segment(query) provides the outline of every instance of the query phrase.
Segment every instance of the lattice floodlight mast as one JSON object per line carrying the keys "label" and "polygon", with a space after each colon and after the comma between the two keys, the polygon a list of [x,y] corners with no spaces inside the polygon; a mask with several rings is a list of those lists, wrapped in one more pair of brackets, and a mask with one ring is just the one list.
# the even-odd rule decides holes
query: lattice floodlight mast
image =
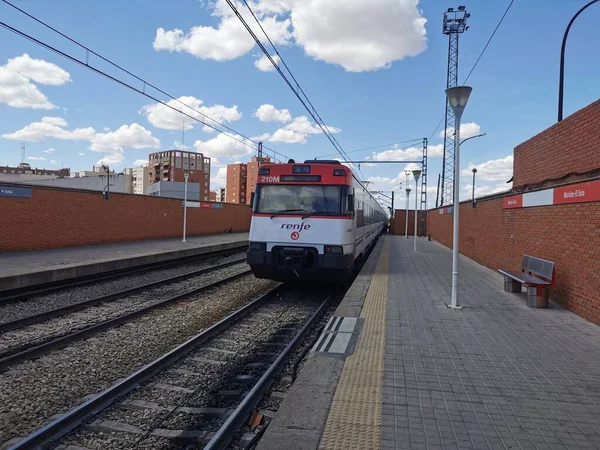
{"label": "lattice floodlight mast", "polygon": [[418,236],[425,236],[427,228],[426,221],[427,213],[426,215],[427,207],[427,159],[428,139],[423,137],[423,160],[422,164],[421,185],[421,198],[420,215],[418,231]]}
{"label": "lattice floodlight mast", "polygon": [[[450,8],[444,13],[443,22],[443,33],[449,36],[447,78],[447,88],[457,86],[458,72],[458,63],[459,35],[468,29],[467,20],[471,15],[467,12],[465,6],[459,6],[457,10]],[[454,136],[455,118],[447,99],[446,100],[445,122],[444,133],[444,147],[443,158],[441,199],[440,206],[453,203],[454,187]],[[448,133],[449,128],[452,132]]]}

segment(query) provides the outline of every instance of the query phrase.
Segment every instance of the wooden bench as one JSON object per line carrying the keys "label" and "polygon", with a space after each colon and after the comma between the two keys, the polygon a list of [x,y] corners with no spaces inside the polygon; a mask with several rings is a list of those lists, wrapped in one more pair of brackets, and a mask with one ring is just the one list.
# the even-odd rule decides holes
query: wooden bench
{"label": "wooden bench", "polygon": [[527,287],[527,303],[530,308],[548,308],[548,292],[550,287],[554,284],[555,278],[555,263],[547,260],[524,254],[522,258],[522,262],[520,271],[515,271],[499,269],[498,271],[505,276],[504,292],[518,293],[522,292],[522,286]]}

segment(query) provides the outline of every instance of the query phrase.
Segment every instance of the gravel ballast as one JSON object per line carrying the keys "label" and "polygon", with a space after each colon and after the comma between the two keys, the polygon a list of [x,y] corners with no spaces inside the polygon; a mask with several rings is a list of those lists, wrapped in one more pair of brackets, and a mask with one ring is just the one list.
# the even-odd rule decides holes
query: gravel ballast
{"label": "gravel ballast", "polygon": [[204,286],[245,271],[248,267],[244,262],[223,269],[165,285],[156,287],[124,298],[103,303],[96,306],[91,306],[75,312],[40,323],[34,324],[15,330],[6,332],[0,335],[0,356],[11,353],[18,348],[36,345],[58,336],[84,328],[109,319],[123,315],[160,302],[170,297],[198,287]]}
{"label": "gravel ballast", "polygon": [[141,273],[129,275],[106,281],[99,281],[89,285],[61,289],[51,293],[29,297],[25,300],[12,302],[0,305],[0,323],[16,320],[33,314],[37,314],[117,292],[123,290],[193,272],[245,257],[245,252],[241,251],[227,256],[217,256],[193,262],[187,262],[168,268],[149,269]]}
{"label": "gravel ballast", "polygon": [[[272,296],[266,303],[217,336],[185,356],[149,380],[105,410],[86,420],[88,425],[77,429],[60,440],[60,444],[95,449],[153,448],[148,444],[156,442],[154,434],[168,432],[198,434],[196,445],[207,439],[210,432],[216,431],[227,419],[219,411],[231,411],[240,403],[242,393],[251,388],[301,327],[320,302],[317,296],[286,289],[282,296]],[[200,412],[199,408],[218,408],[213,412]],[[132,432],[124,436],[119,430],[128,427]],[[132,409],[134,404],[146,410]],[[219,348],[220,352],[212,350]]]}
{"label": "gravel ballast", "polygon": [[0,444],[16,436],[23,437],[48,423],[51,416],[65,412],[80,403],[85,396],[98,392],[145,364],[259,295],[273,289],[278,283],[257,279],[249,275],[235,281],[199,294],[160,310],[153,311],[115,329],[100,333],[92,338],[74,344],[64,350],[53,352],[34,361],[25,361],[0,375]]}

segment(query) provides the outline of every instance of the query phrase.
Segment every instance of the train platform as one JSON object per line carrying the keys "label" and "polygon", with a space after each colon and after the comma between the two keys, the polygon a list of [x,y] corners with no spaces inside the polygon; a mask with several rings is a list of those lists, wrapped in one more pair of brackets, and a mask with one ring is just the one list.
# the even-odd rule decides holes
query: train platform
{"label": "train platform", "polygon": [[502,276],[464,257],[460,257],[460,303],[465,309],[449,309],[452,251],[438,243],[419,239],[417,254],[412,251],[413,241],[400,236],[387,236],[381,239],[320,338],[258,445],[258,450],[445,449],[600,449],[600,327],[552,303],[548,309],[527,308],[525,294],[504,293]]}
{"label": "train platform", "polygon": [[188,237],[185,243],[179,238],[157,239],[145,241],[126,242],[35,251],[0,253],[0,292],[23,288],[58,281],[63,281],[84,276],[93,275],[119,270],[214,252],[247,245],[249,233],[226,233],[211,235]]}

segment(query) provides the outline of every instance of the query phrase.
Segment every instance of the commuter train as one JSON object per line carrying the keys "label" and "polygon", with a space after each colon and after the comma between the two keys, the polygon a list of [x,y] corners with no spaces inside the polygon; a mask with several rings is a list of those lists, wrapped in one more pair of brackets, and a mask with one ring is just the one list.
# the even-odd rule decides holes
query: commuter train
{"label": "commuter train", "polygon": [[284,164],[264,164],[259,167],[256,188],[251,200],[252,214],[247,261],[256,277],[283,281],[294,280],[309,280],[343,282],[348,281],[359,268],[370,249],[387,226],[387,216],[384,209],[357,179],[349,168],[336,161],[310,160],[298,164],[291,160]]}

